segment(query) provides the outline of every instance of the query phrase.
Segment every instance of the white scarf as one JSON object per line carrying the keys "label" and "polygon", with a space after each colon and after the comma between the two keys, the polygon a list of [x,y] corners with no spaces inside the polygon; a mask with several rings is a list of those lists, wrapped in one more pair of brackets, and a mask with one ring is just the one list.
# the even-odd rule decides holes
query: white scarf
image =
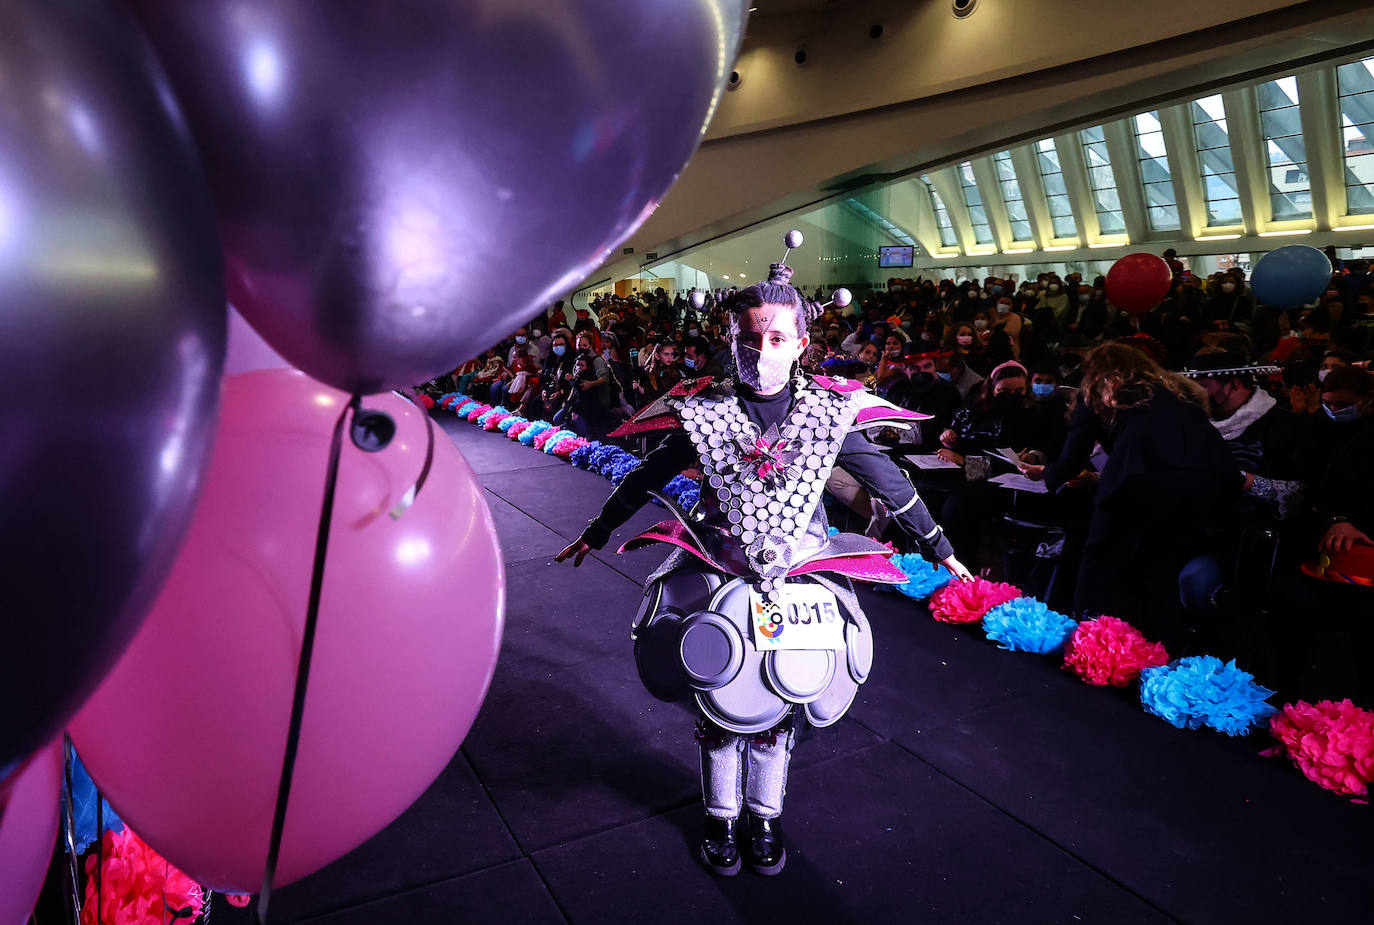
{"label": "white scarf", "polygon": [[1235,440],[1251,425],[1276,405],[1276,399],[1263,389],[1256,389],[1248,400],[1227,419],[1212,421],[1225,441]]}

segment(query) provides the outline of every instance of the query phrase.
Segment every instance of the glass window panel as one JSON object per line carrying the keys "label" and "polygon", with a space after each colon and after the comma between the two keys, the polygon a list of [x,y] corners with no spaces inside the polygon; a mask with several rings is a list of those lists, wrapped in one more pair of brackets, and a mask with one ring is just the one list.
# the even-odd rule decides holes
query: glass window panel
{"label": "glass window panel", "polygon": [[1199,152],[1203,175],[1211,174],[1233,172],[1235,168],[1229,148],[1223,148],[1203,152]]}
{"label": "glass window panel", "polygon": [[976,243],[983,244],[993,243],[993,237],[990,226],[986,224],[974,224],[972,227]]}
{"label": "glass window panel", "polygon": [[1237,196],[1237,186],[1234,173],[1226,173],[1224,174],[1211,174],[1204,176],[1204,191],[1208,200],[1229,198]]}
{"label": "glass window panel", "polygon": [[1368,214],[1374,211],[1374,152],[1366,154],[1346,157],[1346,168],[1345,179],[1347,190],[1347,210],[1349,214]]}
{"label": "glass window panel", "polygon": [[1119,198],[1118,192],[1114,189],[1096,190],[1093,194],[1096,205],[1099,212],[1120,210],[1122,207]]}
{"label": "glass window panel", "polygon": [[1174,205],[1167,206],[1150,206],[1147,211],[1150,228],[1155,231],[1172,231],[1181,229],[1181,223],[1178,208]]}
{"label": "glass window panel", "polygon": [[1098,216],[1099,220],[1099,226],[1102,233],[1107,234],[1121,234],[1125,232],[1125,226],[1123,217],[1121,212],[1099,212]]}
{"label": "glass window panel", "polygon": [[1338,77],[1342,93],[1353,92],[1364,90],[1374,90],[1374,58],[1368,58],[1361,61],[1349,63],[1338,68]]}
{"label": "glass window panel", "polygon": [[1010,181],[1015,183],[1016,179],[1013,166],[1010,157],[1010,152],[999,152],[994,158],[994,162],[999,179],[1003,181]]}
{"label": "glass window panel", "polygon": [[1066,238],[1075,237],[1077,233],[1076,229],[1076,225],[1071,215],[1065,216],[1055,215],[1052,218],[1052,224],[1055,238]]}
{"label": "glass window panel", "polygon": [[1266,136],[1275,137],[1286,135],[1300,135],[1302,130],[1300,112],[1298,105],[1281,109],[1261,113],[1261,125]]}
{"label": "glass window panel", "polygon": [[1105,142],[1098,142],[1090,144],[1083,145],[1085,163],[1090,168],[1109,165],[1110,161],[1107,149]]}
{"label": "glass window panel", "polygon": [[1149,111],[1133,116],[1134,126],[1138,135],[1143,135],[1162,131],[1162,125],[1158,117],[1157,111]]}
{"label": "glass window panel", "polygon": [[1115,188],[1115,179],[1111,168],[1106,166],[1091,168],[1089,172],[1091,185],[1093,189]]}
{"label": "glass window panel", "polygon": [[1044,184],[1047,195],[1051,197],[1067,195],[1066,185],[1062,174],[1052,174],[1044,177]]}
{"label": "glass window panel", "polygon": [[1029,219],[1024,201],[1018,200],[1013,200],[1006,203],[1008,212],[1008,216],[1011,221],[1028,221]]}
{"label": "glass window panel", "polygon": [[970,206],[969,211],[971,221],[975,224],[987,224],[988,220],[985,207],[981,206]]}
{"label": "glass window panel", "polygon": [[1162,157],[1148,157],[1139,159],[1142,181],[1148,183],[1168,180],[1171,176],[1167,159]]}
{"label": "glass window panel", "polygon": [[1065,194],[1064,196],[1052,196],[1048,197],[1048,202],[1051,215],[1057,216],[1072,215],[1072,210],[1070,200]]}
{"label": "glass window panel", "polygon": [[1346,214],[1363,215],[1374,213],[1374,58],[1367,58],[1361,61],[1343,65],[1337,69],[1339,104],[1342,119],[1343,151],[1347,200]]}
{"label": "glass window panel", "polygon": [[1101,125],[1082,130],[1082,137],[1084,142],[1100,142],[1104,140],[1104,131]]}
{"label": "glass window panel", "polygon": [[1208,201],[1208,208],[1209,216],[1208,225],[1216,225],[1239,224],[1242,219],[1239,199],[1220,199]]}
{"label": "glass window panel", "polygon": [[1017,241],[1029,241],[1033,240],[1033,234],[1032,227],[1027,220],[1012,219],[1010,224],[1013,239]]}
{"label": "glass window panel", "polygon": [[1310,217],[1312,213],[1305,147],[1301,133],[1300,101],[1296,78],[1287,77],[1257,85],[1256,90],[1261,109],[1261,126],[1265,140],[1266,155],[1269,167],[1269,197],[1272,220],[1290,220]]}
{"label": "glass window panel", "polygon": [[1148,205],[1175,205],[1175,195],[1172,183],[1167,181],[1151,183],[1144,184],[1146,198]]}

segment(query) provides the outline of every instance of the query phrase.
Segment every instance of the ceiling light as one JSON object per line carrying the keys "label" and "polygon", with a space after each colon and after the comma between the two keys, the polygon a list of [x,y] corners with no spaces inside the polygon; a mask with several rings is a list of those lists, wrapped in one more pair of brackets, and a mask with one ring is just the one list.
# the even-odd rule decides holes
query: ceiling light
{"label": "ceiling light", "polygon": [[1091,243],[1086,246],[1091,249],[1096,249],[1129,246],[1130,242],[1128,241],[1124,241],[1122,242],[1107,242]]}
{"label": "ceiling light", "polygon": [[1332,230],[1339,231],[1365,230],[1374,229],[1374,224],[1355,224],[1353,225],[1347,225],[1338,227]]}
{"label": "ceiling light", "polygon": [[1195,241],[1202,242],[1207,241],[1232,240],[1241,238],[1242,234],[1220,234],[1218,235],[1207,235],[1195,236]]}
{"label": "ceiling light", "polygon": [[1030,253],[1034,252],[1034,248],[1009,248],[1003,250],[1002,253],[1006,255],[1014,255]]}
{"label": "ceiling light", "polygon": [[1055,246],[1046,246],[1043,250],[1047,252],[1054,252],[1069,251],[1077,249],[1077,245],[1059,245]]}
{"label": "ceiling light", "polygon": [[1264,237],[1271,237],[1297,235],[1304,235],[1312,233],[1312,229],[1296,229],[1284,231],[1274,231],[1260,232],[1257,236]]}

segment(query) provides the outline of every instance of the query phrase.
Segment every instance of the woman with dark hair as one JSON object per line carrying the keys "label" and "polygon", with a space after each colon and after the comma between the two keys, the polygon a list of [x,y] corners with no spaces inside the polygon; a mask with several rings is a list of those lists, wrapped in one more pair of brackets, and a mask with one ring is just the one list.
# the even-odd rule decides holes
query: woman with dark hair
{"label": "woman with dark hair", "polygon": [[1244,480],[1225,442],[1208,417],[1206,393],[1198,383],[1163,369],[1135,345],[1108,343],[1096,347],[1084,361],[1082,384],[1073,401],[1068,435],[1060,456],[1047,466],[1029,465],[1022,472],[1057,491],[1084,471],[1095,443],[1100,443],[1108,455],[1098,479],[1094,511],[1086,534],[1073,607],[1081,614],[1110,614],[1130,621],[1166,645],[1180,641],[1178,571],[1196,553],[1206,525],[1239,496]]}
{"label": "woman with dark hair", "polygon": [[[768,281],[738,291],[727,301],[735,379],[687,379],[656,400],[611,436],[668,431],[663,443],[626,477],[580,537],[556,556],[579,564],[674,476],[690,467],[705,473],[698,504],[690,513],[665,500],[676,519],[658,525],[622,548],[662,541],[677,548],[652,578],[634,633],[640,675],[655,696],[674,701],[690,694],[701,713],[697,726],[707,824],[700,857],[714,874],[736,874],[742,862],[735,821],[747,809],[748,829],[742,852],[755,873],[777,874],[787,858],[777,826],[799,714],[816,727],[830,725],[842,716],[867,674],[872,636],[848,579],[897,580],[880,544],[852,533],[829,536],[821,497],[833,466],[842,467],[887,508],[925,554],[961,579],[971,578],[901,470],[868,439],[868,429],[905,426],[921,417],[876,398],[849,380],[800,375],[796,362],[809,345],[810,307],[789,283],[791,269],[775,263]],[[846,650],[824,681],[802,676],[826,648]],[[812,631],[837,642],[819,644]]]}

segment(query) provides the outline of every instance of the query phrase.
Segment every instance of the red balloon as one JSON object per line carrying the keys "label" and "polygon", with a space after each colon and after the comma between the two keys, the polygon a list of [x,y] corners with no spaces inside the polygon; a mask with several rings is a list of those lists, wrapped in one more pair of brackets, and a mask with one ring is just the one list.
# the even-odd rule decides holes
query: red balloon
{"label": "red balloon", "polygon": [[1106,294],[1109,301],[1131,314],[1143,314],[1159,303],[1168,295],[1172,282],[1172,273],[1167,262],[1160,257],[1150,253],[1134,253],[1121,258],[1114,263],[1106,276]]}

